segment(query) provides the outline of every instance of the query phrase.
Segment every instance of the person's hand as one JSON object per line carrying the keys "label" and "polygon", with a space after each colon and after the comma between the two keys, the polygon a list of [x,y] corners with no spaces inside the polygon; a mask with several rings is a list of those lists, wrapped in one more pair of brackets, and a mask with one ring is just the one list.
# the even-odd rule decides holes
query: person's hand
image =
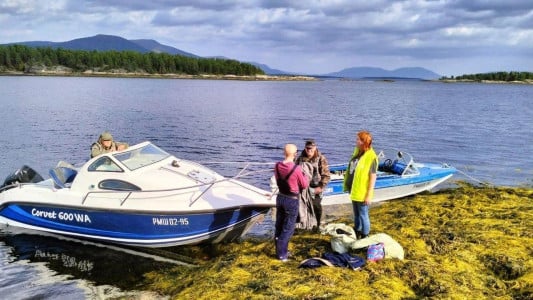
{"label": "person's hand", "polygon": [[316,187],[314,190],[315,194],[317,195],[321,193],[322,193],[323,189],[322,187]]}
{"label": "person's hand", "polygon": [[126,149],[127,148],[126,145],[122,144],[121,144],[117,146],[117,151],[121,151]]}

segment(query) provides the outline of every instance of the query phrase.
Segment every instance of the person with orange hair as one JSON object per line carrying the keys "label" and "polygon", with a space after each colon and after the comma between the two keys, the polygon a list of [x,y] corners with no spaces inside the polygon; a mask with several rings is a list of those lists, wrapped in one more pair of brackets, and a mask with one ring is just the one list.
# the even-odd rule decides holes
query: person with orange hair
{"label": "person with orange hair", "polygon": [[376,154],[372,147],[372,135],[367,131],[361,131],[357,133],[356,146],[348,163],[347,173],[345,171],[343,191],[349,192],[352,203],[354,216],[354,229],[358,238],[364,238],[369,235],[370,229],[369,206],[373,198],[374,188],[377,176],[378,163],[378,159]]}

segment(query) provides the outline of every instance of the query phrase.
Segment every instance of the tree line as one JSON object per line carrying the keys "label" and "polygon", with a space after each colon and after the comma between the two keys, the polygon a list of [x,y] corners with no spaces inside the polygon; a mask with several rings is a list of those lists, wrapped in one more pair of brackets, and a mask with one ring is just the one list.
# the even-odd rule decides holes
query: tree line
{"label": "tree line", "polygon": [[455,76],[451,76],[451,78],[446,77],[440,78],[444,80],[448,79],[463,80],[484,81],[482,80],[491,81],[520,81],[533,80],[533,72],[518,72],[512,71],[510,72],[493,72],[489,73],[467,74],[463,75],[454,77]]}
{"label": "tree line", "polygon": [[245,75],[265,75],[261,69],[249,63],[243,63],[236,60],[215,58],[198,58],[162,53],[142,53],[134,51],[103,51],[69,50],[60,48],[42,47],[30,47],[23,45],[0,46],[0,71],[13,71],[28,72],[35,67],[49,67],[62,66],[70,68],[75,72],[82,72],[90,70],[103,72],[115,70],[124,70],[128,72],[143,72],[151,74],[180,74],[195,75],[206,74],[247,76]]}

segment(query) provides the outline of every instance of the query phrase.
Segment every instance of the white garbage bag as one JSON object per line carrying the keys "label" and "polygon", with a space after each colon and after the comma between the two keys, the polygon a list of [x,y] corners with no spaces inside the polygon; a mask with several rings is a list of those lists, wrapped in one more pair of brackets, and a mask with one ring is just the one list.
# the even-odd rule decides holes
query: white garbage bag
{"label": "white garbage bag", "polygon": [[333,250],[340,253],[346,253],[350,249],[358,249],[367,247],[374,244],[384,243],[385,258],[397,258],[403,261],[404,257],[404,249],[399,243],[390,236],[384,233],[372,234],[365,238],[358,240],[352,227],[342,223],[333,223],[325,226],[321,229],[321,233],[331,235],[331,245]]}
{"label": "white garbage bag", "polygon": [[380,233],[376,234],[370,235],[368,237],[351,242],[353,243],[349,246],[353,249],[358,249],[367,247],[371,245],[376,244],[383,243],[385,252],[385,258],[397,258],[403,261],[404,257],[404,250],[402,246],[398,242],[388,235],[384,233]]}
{"label": "white garbage bag", "polygon": [[333,251],[340,253],[345,253],[349,251],[353,242],[357,240],[356,235],[352,227],[346,225],[341,223],[336,224],[329,224],[321,229],[322,234],[327,234],[332,236],[331,241],[331,246]]}

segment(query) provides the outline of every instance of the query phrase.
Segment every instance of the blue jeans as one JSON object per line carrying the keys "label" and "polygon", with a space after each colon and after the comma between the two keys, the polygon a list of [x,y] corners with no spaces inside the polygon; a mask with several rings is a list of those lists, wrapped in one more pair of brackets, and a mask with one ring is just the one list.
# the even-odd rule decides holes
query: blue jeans
{"label": "blue jeans", "polygon": [[352,201],[353,210],[354,216],[354,226],[356,231],[360,231],[364,235],[368,235],[370,231],[369,207],[367,204],[366,206],[364,202],[355,201]]}
{"label": "blue jeans", "polygon": [[288,245],[290,239],[294,233],[296,220],[297,220],[299,204],[299,199],[292,198],[279,194],[278,195],[276,201],[276,205],[277,209],[276,212],[275,235],[276,256],[280,259],[286,259],[288,256]]}

